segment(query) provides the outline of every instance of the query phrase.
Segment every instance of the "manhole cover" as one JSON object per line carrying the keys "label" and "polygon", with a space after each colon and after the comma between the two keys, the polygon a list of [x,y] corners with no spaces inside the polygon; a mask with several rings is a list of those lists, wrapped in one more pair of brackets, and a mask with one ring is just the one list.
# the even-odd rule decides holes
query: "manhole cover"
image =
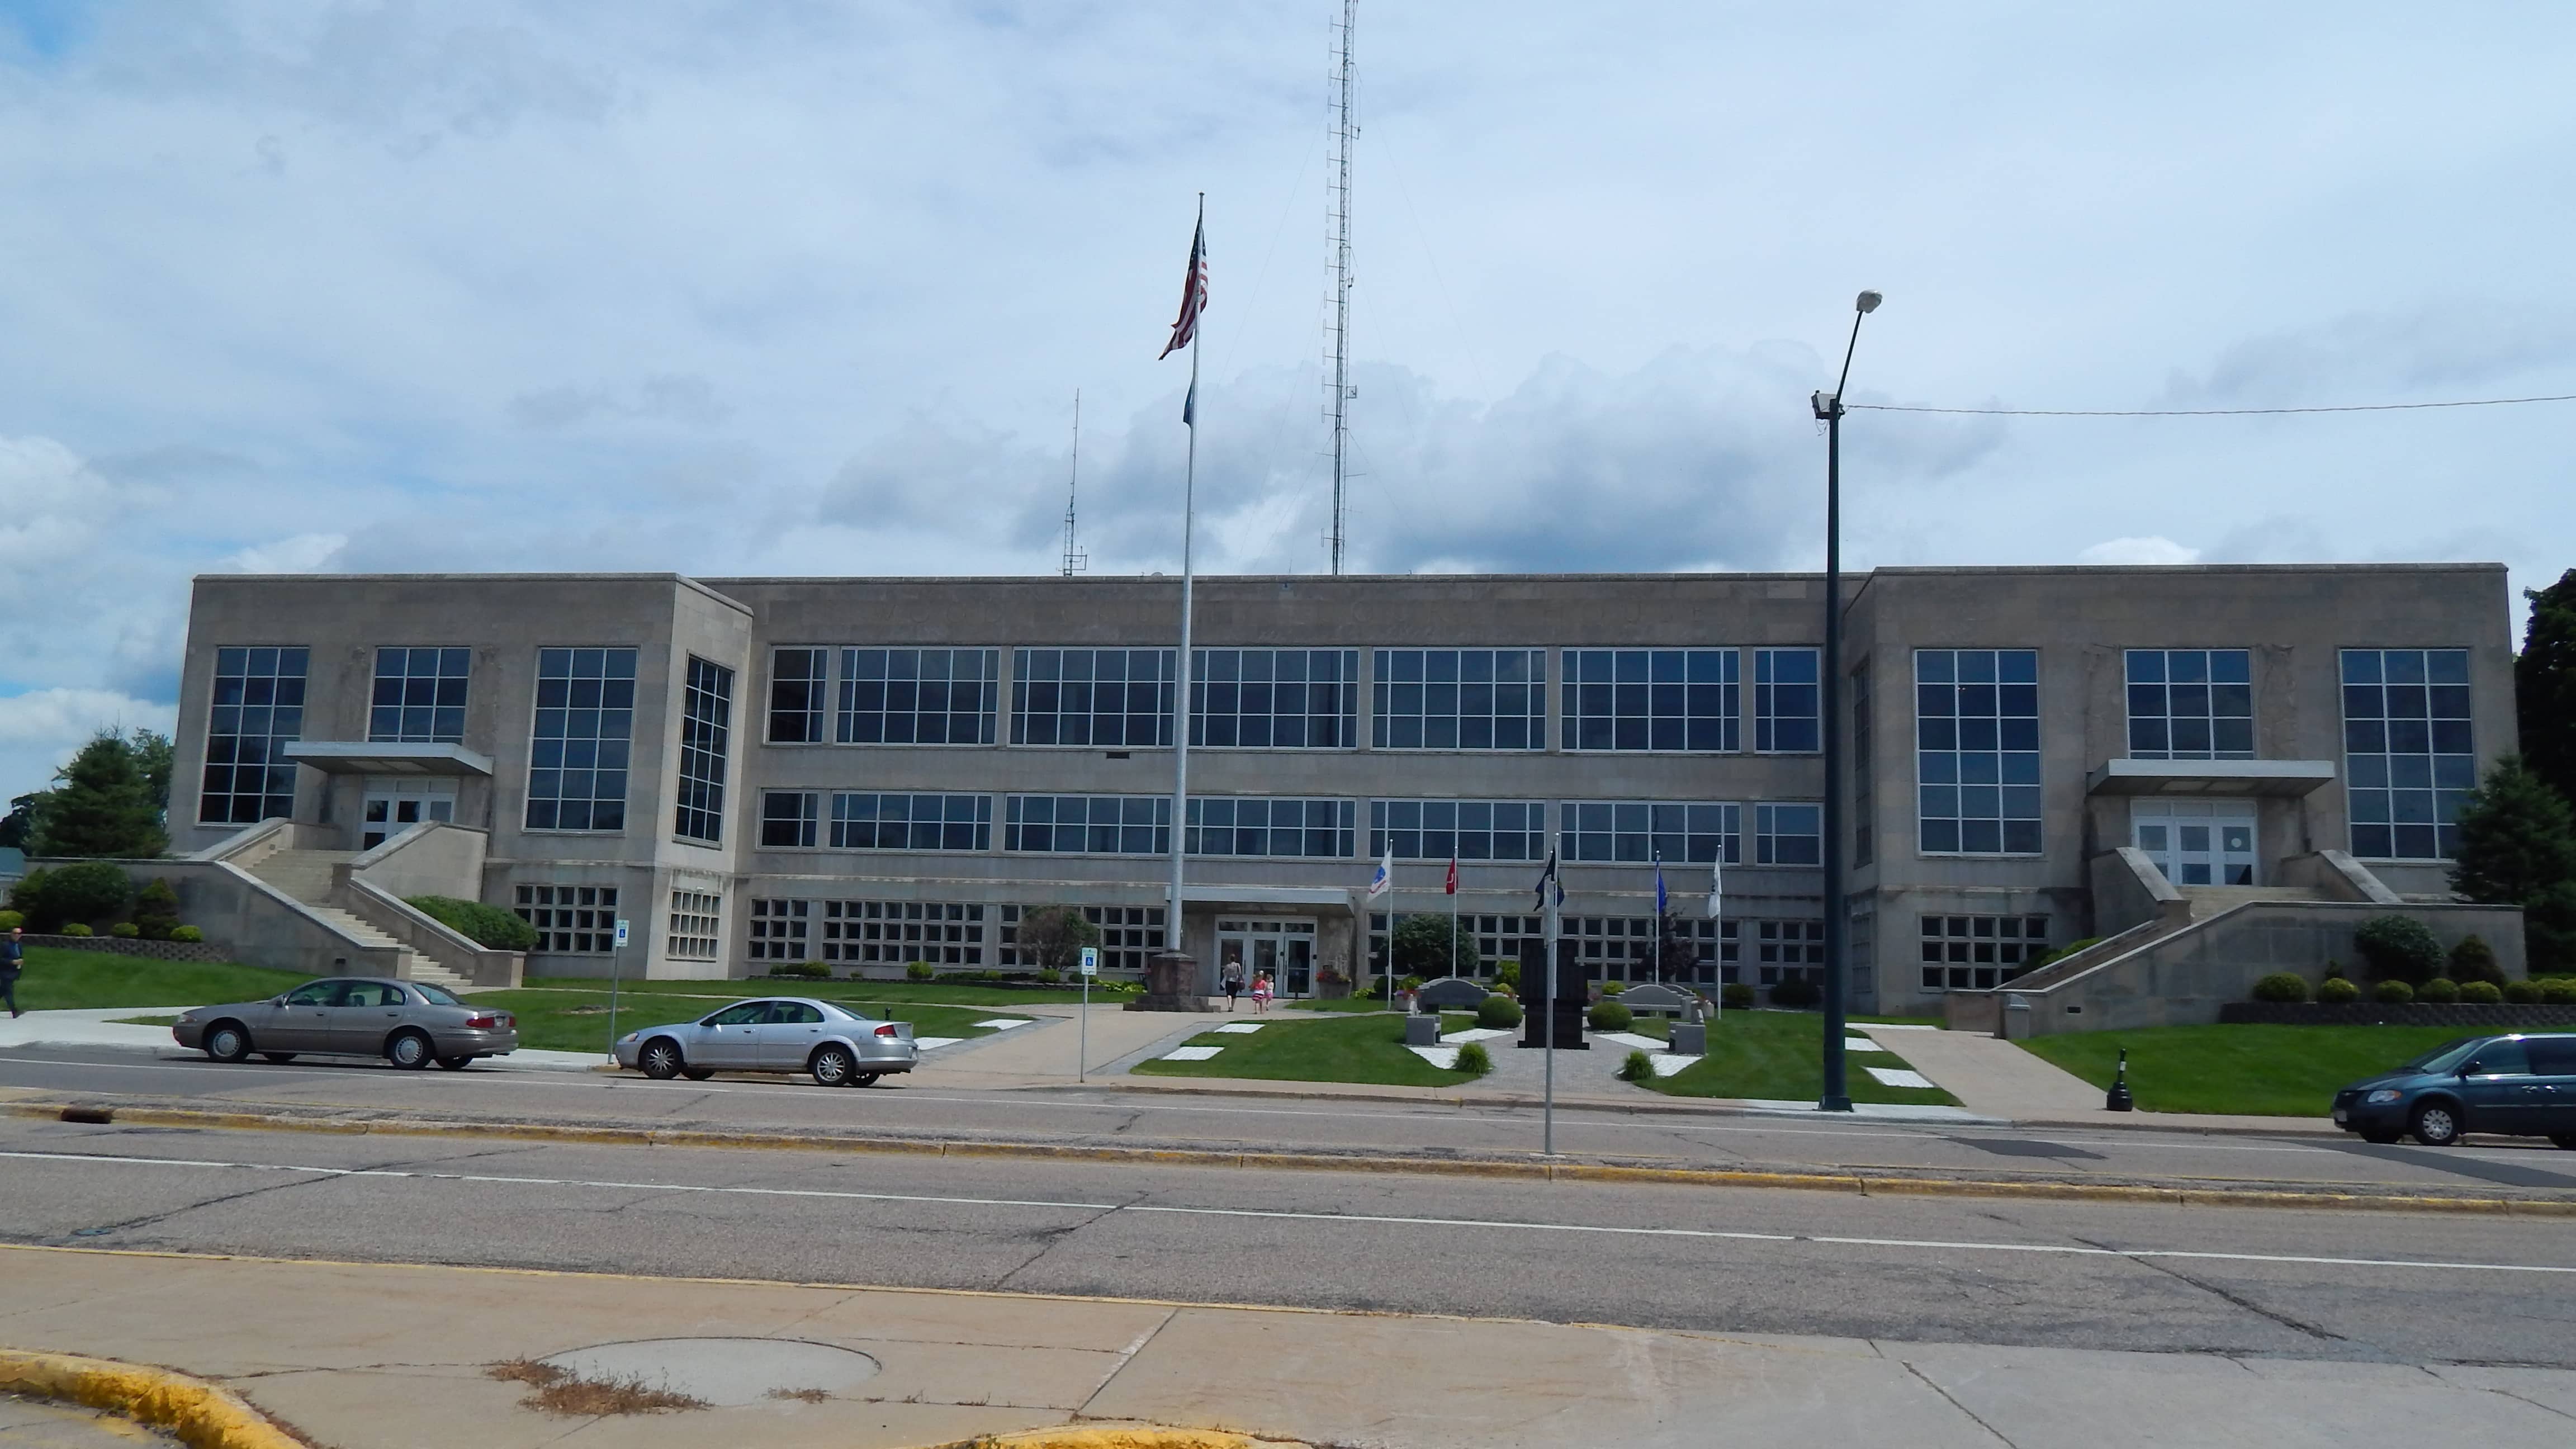
{"label": "manhole cover", "polygon": [[585,1381],[631,1382],[693,1397],[718,1406],[743,1405],[810,1391],[837,1394],[868,1381],[880,1370],[877,1362],[865,1353],[810,1341],[751,1338],[676,1338],[611,1343],[548,1356],[543,1362]]}

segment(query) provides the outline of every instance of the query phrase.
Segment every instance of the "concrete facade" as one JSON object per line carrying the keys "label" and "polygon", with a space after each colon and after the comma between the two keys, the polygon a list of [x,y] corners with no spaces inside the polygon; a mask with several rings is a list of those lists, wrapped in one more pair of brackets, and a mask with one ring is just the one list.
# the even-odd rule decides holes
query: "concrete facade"
{"label": "concrete facade", "polygon": [[[1177,632],[1177,579],[689,579],[670,575],[210,576],[197,581],[182,688],[172,822],[175,849],[206,849],[244,828],[237,820],[198,821],[220,650],[265,645],[307,650],[300,741],[342,743],[347,760],[297,766],[292,819],[357,851],[377,767],[440,773],[458,824],[487,833],[482,898],[495,905],[555,909],[522,893],[612,890],[636,937],[622,968],[657,976],[743,975],[779,959],[826,959],[826,906],[941,907],[935,963],[952,970],[1009,964],[1005,911],[1068,902],[1103,917],[1122,967],[1159,942],[1169,865],[1160,855],[1019,852],[1006,847],[1013,796],[1169,797],[1169,747],[1012,744],[1019,650],[1168,647]],[[1921,917],[2019,918],[2057,947],[2096,933],[2088,860],[2128,843],[2138,800],[2240,798],[2259,825],[2258,871],[2267,884],[2289,859],[2348,846],[2337,651],[2365,647],[2466,650],[2478,766],[2514,748],[2509,599],[2501,565],[1883,570],[1846,580],[1848,689],[1866,689],[1868,749],[1855,763],[1853,905],[1854,1003],[1874,1010],[1926,1009],[1936,994],[1920,972]],[[1817,868],[1757,860],[1757,806],[1818,802],[1820,755],[1757,749],[1757,649],[1814,647],[1825,606],[1817,575],[1225,577],[1198,582],[1196,646],[1354,651],[1357,742],[1348,748],[1191,748],[1191,795],[1352,801],[1351,849],[1331,856],[1192,858],[1183,943],[1213,978],[1219,921],[1259,921],[1312,933],[1312,986],[1367,971],[1373,928],[1410,912],[1446,913],[1445,859],[1398,861],[1392,900],[1367,901],[1372,800],[1542,801],[1550,841],[1566,829],[1563,802],[1730,802],[1740,807],[1724,898],[1731,939],[1700,927],[1709,868],[1666,856],[1664,880],[1710,979],[1768,983],[1822,959],[1809,937],[1822,907]],[[1917,838],[1916,650],[2035,650],[2039,713],[2039,850],[2012,854],[1924,853]],[[840,744],[828,700],[823,743],[770,743],[767,724],[776,649],[824,648],[840,685],[842,650],[924,647],[995,650],[993,744]],[[607,647],[637,650],[623,829],[531,830],[527,812],[540,649]],[[1379,649],[1503,648],[1545,651],[1545,749],[1382,749],[1372,740]],[[1735,750],[1566,749],[1568,649],[1723,649],[1737,658]],[[2123,649],[2246,649],[2252,658],[2254,762],[2183,762],[2106,778],[2127,757]],[[366,760],[377,650],[394,647],[471,650],[460,740]],[[827,838],[838,791],[989,796],[989,847],[979,850],[832,849]],[[684,689],[692,658],[732,671],[718,840],[678,834]],[[1594,929],[1588,959],[1615,972],[1654,912],[1652,864],[1568,862],[1566,917]],[[1465,860],[1458,911],[1489,954],[1530,954],[1532,862]],[[764,794],[813,791],[823,807],[816,847],[763,845]],[[2401,894],[2441,893],[2441,862],[2367,861]],[[604,950],[539,950],[531,974],[606,974]],[[806,902],[793,943],[754,937],[769,902]],[[693,923],[712,903],[714,951]]]}

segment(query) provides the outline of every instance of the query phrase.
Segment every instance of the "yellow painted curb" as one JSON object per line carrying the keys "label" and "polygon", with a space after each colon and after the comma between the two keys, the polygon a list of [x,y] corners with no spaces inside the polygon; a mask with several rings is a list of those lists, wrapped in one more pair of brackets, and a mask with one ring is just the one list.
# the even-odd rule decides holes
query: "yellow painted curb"
{"label": "yellow painted curb", "polygon": [[0,1349],[0,1390],[65,1400],[113,1412],[171,1433],[195,1449],[305,1449],[303,1442],[275,1425],[227,1389],[173,1372],[94,1358]]}
{"label": "yellow painted curb", "polygon": [[1260,1441],[1230,1432],[1165,1428],[1145,1425],[1064,1427],[1032,1430],[953,1441],[936,1449],[1256,1449],[1264,1443],[1285,1449],[1284,1441]]}
{"label": "yellow painted curb", "polygon": [[1392,1173],[1467,1178],[1836,1192],[1864,1195],[2000,1198],[2251,1209],[2394,1211],[2576,1218],[2576,1196],[2542,1199],[2055,1181],[1960,1179],[1879,1175],[1871,1170],[1788,1172],[1564,1162],[1539,1159],[1470,1159],[997,1142],[937,1141],[598,1127],[563,1124],[450,1122],[378,1118],[325,1118],[180,1108],[77,1108],[61,1103],[19,1102],[0,1108],[7,1115],[59,1120],[73,1110],[95,1113],[80,1120],[162,1126],[361,1135],[490,1138],[597,1146],[661,1146],[1357,1173]]}

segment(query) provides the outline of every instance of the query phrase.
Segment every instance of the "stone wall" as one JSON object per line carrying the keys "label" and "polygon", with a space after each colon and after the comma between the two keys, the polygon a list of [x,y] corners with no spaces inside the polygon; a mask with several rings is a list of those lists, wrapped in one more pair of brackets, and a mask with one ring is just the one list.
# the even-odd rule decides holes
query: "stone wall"
{"label": "stone wall", "polygon": [[2345,1003],[2236,1002],[2220,1007],[2219,1021],[2230,1024],[2327,1025],[2401,1025],[2458,1027],[2466,1034],[2508,1031],[2522,1028],[2576,1027],[2576,1004],[2442,1004],[2418,1002],[2398,1005],[2360,1001]]}
{"label": "stone wall", "polygon": [[222,962],[229,959],[223,949],[213,943],[164,941],[120,938],[109,936],[83,936],[27,934],[23,939],[25,946],[85,951],[176,961]]}

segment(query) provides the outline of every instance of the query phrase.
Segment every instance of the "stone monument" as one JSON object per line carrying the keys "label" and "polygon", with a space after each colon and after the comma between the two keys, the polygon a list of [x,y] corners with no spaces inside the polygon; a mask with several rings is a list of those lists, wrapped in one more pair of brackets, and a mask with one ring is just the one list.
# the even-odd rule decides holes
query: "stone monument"
{"label": "stone monument", "polygon": [[1127,1011],[1212,1012],[1219,1008],[1203,994],[1195,958],[1183,951],[1162,951],[1150,956],[1146,965],[1144,994],[1125,1004]]}

